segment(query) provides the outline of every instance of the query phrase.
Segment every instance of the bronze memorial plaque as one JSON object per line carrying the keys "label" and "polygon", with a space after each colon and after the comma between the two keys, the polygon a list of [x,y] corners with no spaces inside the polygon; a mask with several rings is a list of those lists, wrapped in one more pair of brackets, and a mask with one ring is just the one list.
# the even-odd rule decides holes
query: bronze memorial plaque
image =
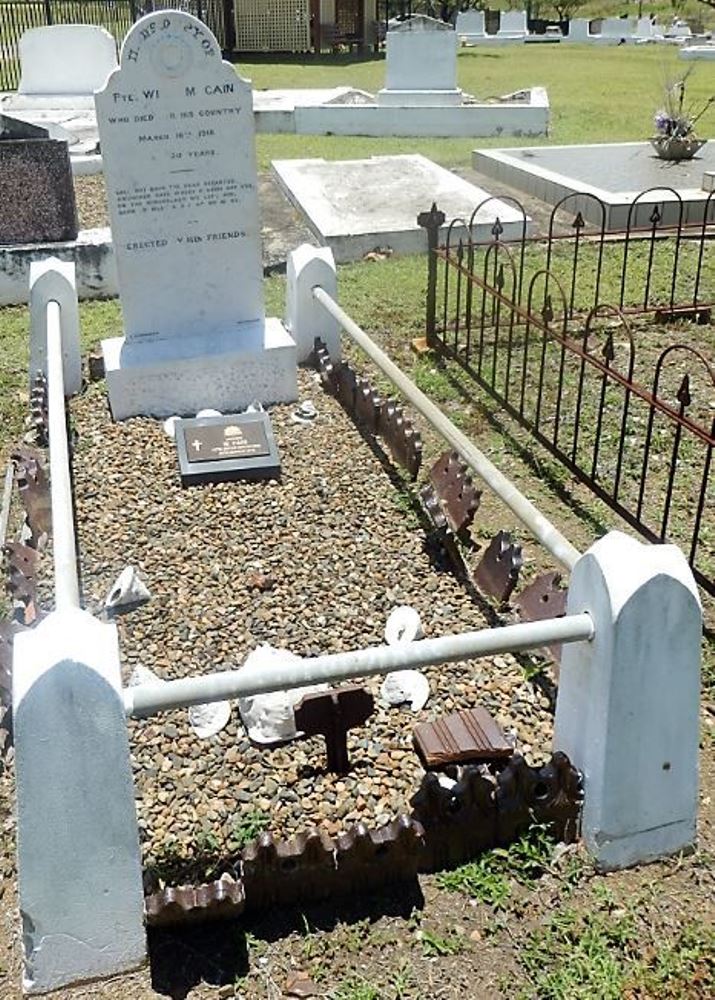
{"label": "bronze memorial plaque", "polygon": [[261,412],[182,420],[177,426],[176,438],[182,485],[243,479],[276,478],[280,475],[280,462],[268,414]]}

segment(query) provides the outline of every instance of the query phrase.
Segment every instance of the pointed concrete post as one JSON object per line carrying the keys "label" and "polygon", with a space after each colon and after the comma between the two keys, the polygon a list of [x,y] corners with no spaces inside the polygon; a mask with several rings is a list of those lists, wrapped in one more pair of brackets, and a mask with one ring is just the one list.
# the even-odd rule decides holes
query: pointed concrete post
{"label": "pointed concrete post", "polygon": [[23,989],[29,993],[41,993],[68,985],[133,970],[143,964],[146,956],[141,863],[125,714],[122,699],[116,626],[100,623],[85,611],[73,609],[51,614],[38,627],[15,637],[13,670],[13,701],[16,775],[18,874],[24,960]]}
{"label": "pointed concrete post", "polygon": [[695,843],[698,796],[698,741],[702,613],[696,585],[686,559],[675,545],[645,545],[617,531],[597,541],[573,568],[566,613],[590,612],[596,626],[592,641],[563,647],[555,722],[554,748],[565,752],[584,776],[583,838],[599,869],[618,869],[690,848]]}
{"label": "pointed concrete post", "polygon": [[80,392],[82,381],[81,368],[80,332],[75,264],[52,257],[33,262],[30,266],[30,383],[39,371],[47,375],[47,303],[54,300],[60,305],[61,317],[64,388],[66,397]]}
{"label": "pointed concrete post", "polygon": [[313,351],[315,338],[319,337],[325,344],[333,361],[340,360],[340,332],[338,322],[313,298],[312,289],[320,285],[332,298],[337,300],[337,276],[332,250],[326,246],[320,248],[304,243],[288,255],[287,268],[286,312],[285,324],[297,345],[299,363],[307,361]]}

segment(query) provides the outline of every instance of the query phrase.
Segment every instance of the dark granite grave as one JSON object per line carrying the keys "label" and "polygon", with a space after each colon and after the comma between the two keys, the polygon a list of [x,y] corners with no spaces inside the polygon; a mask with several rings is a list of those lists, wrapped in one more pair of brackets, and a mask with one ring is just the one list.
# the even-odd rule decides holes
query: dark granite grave
{"label": "dark granite grave", "polygon": [[13,245],[74,240],[79,232],[72,173],[67,142],[42,137],[34,138],[17,137],[18,133],[26,134],[34,126],[3,116],[0,126],[0,244]]}
{"label": "dark granite grave", "polygon": [[35,139],[50,137],[48,129],[38,126],[17,118],[4,114],[0,114],[0,140]]}
{"label": "dark granite grave", "polygon": [[250,479],[271,479],[280,476],[280,460],[268,414],[259,412],[181,420],[176,426],[176,441],[182,485]]}

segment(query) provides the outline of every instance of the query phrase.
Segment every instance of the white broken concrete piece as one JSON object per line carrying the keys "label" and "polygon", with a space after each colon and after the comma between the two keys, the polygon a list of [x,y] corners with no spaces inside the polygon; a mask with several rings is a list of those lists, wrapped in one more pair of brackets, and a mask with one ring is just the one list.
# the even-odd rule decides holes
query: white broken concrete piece
{"label": "white broken concrete piece", "polygon": [[292,422],[300,424],[313,424],[319,414],[312,400],[304,400],[295,410],[291,416]]}
{"label": "white broken concrete piece", "polygon": [[390,612],[385,628],[385,641],[389,645],[405,642],[410,642],[422,638],[423,632],[420,616],[418,612],[409,606],[403,605],[395,608]]}
{"label": "white broken concrete piece", "polygon": [[[431,693],[428,679],[417,670],[402,670],[393,672],[386,676],[381,685],[381,698],[387,705],[397,705],[409,703],[412,711],[419,711],[425,706]],[[423,635],[421,620],[418,612],[409,606],[403,605],[393,609],[388,618],[385,628],[385,640],[389,646],[419,640]]]}
{"label": "white broken concrete piece", "polygon": [[[188,720],[193,731],[201,739],[207,739],[221,731],[227,724],[230,719],[231,711],[231,705],[229,701],[221,701],[190,706],[188,710]],[[139,664],[132,673],[127,685],[131,687],[146,683],[161,684],[167,683],[147,667]]]}
{"label": "white broken concrete piece", "polygon": [[[295,707],[305,695],[328,689],[328,684],[319,684],[305,687],[256,695],[238,699],[239,710],[250,739],[254,742],[268,744],[295,739],[299,734],[296,728],[294,713]],[[290,662],[298,662],[300,658],[285,650],[276,649],[268,645],[263,645],[252,651],[243,664],[243,668],[268,668]]]}
{"label": "white broken concrete piece", "polygon": [[188,710],[189,723],[195,734],[202,739],[207,739],[221,731],[228,724],[231,714],[231,705],[229,701],[221,701],[191,706]]}
{"label": "white broken concrete piece", "polygon": [[381,684],[381,699],[389,705],[398,705],[409,703],[413,712],[419,711],[426,705],[431,693],[428,679],[417,670],[403,670],[393,672],[387,675]]}
{"label": "white broken concrete piece", "polygon": [[105,600],[105,610],[112,611],[122,608],[128,608],[149,600],[151,596],[150,591],[140,578],[134,566],[127,566],[119,575],[110,589]]}
{"label": "white broken concrete piece", "polygon": [[182,419],[178,414],[167,418],[163,423],[163,429],[165,433],[170,439],[174,440],[176,433],[176,425]]}

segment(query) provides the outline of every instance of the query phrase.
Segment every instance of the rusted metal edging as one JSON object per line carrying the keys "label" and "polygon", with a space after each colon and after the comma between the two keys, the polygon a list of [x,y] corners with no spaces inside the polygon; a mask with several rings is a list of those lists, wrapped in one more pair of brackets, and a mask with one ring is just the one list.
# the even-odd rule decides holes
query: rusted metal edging
{"label": "rusted metal edging", "polygon": [[61,322],[61,309],[58,302],[50,300],[47,304],[47,368],[50,477],[52,521],[52,546],[54,562],[55,604],[56,610],[61,611],[80,607],[71,483],[66,419]]}
{"label": "rusted metal edging", "polygon": [[123,694],[126,715],[132,717],[147,717],[155,712],[316,684],[389,673],[397,670],[434,665],[508,652],[537,649],[555,642],[566,643],[590,641],[595,633],[592,617],[586,612],[577,614],[391,645],[382,645],[288,662],[279,666],[223,671],[208,675],[170,681],[154,682],[125,688]]}
{"label": "rusted metal edging", "polygon": [[457,451],[467,464],[511,510],[558,562],[570,571],[580,557],[580,553],[556,527],[539,511],[402,371],[321,287],[315,286],[312,295],[341,325],[345,331],[365,353],[395,385],[401,393],[432,427]]}

